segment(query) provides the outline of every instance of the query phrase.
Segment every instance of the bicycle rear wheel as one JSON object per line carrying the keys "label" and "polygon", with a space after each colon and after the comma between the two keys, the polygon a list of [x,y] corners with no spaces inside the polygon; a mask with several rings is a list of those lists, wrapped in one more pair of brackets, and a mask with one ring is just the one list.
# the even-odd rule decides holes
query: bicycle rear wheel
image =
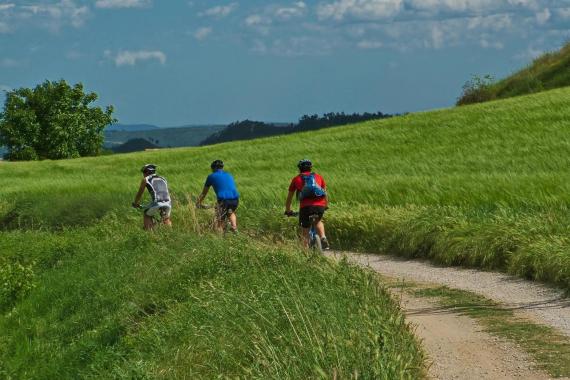
{"label": "bicycle rear wheel", "polygon": [[322,242],[321,241],[320,237],[316,234],[314,234],[311,239],[312,240],[312,244],[311,244],[314,251],[317,253],[323,254]]}

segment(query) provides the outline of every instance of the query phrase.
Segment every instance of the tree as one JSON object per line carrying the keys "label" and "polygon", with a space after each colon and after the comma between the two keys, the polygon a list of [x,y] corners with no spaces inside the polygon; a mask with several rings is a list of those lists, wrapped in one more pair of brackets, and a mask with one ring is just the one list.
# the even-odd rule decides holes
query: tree
{"label": "tree", "polygon": [[80,82],[72,87],[63,80],[51,82],[47,80],[33,89],[21,88],[7,92],[3,111],[0,115],[0,144],[8,148],[7,159],[14,160],[60,159],[97,155],[101,153],[104,137],[103,132],[105,127],[116,121],[112,116],[113,106],[108,106],[104,111],[99,107],[89,106],[99,97],[94,93],[84,93],[83,86]]}
{"label": "tree", "polygon": [[477,75],[473,75],[471,80],[467,81],[463,86],[463,91],[456,103],[457,106],[485,102],[493,99],[492,87],[496,82],[493,76],[489,75],[481,76]]}

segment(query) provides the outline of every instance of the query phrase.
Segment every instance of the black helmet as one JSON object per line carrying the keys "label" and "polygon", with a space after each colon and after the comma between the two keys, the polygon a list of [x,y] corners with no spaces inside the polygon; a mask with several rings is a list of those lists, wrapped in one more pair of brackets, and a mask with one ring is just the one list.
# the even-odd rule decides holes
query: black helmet
{"label": "black helmet", "polygon": [[214,170],[223,169],[224,165],[223,161],[221,160],[216,160],[211,163],[211,169]]}
{"label": "black helmet", "polygon": [[298,165],[297,165],[300,171],[307,171],[311,170],[312,166],[312,162],[308,159],[303,159],[298,162]]}
{"label": "black helmet", "polygon": [[144,173],[154,174],[156,171],[157,166],[153,164],[147,164],[142,167],[141,172]]}

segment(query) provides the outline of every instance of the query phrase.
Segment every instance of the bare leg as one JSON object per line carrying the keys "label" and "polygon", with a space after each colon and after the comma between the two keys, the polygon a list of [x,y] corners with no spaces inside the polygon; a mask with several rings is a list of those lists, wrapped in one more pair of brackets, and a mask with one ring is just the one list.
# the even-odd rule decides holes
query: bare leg
{"label": "bare leg", "polygon": [[234,232],[237,231],[237,217],[235,213],[236,212],[234,212],[230,214],[229,217],[231,225],[231,228]]}
{"label": "bare leg", "polygon": [[323,220],[319,220],[315,227],[318,235],[321,239],[326,236],[325,234],[325,230],[324,223],[321,221]]}
{"label": "bare leg", "polygon": [[170,218],[168,216],[167,218],[163,218],[162,223],[167,226],[172,227],[172,223]]}
{"label": "bare leg", "polygon": [[148,231],[153,229],[154,227],[154,222],[153,218],[145,214],[144,217],[144,229]]}

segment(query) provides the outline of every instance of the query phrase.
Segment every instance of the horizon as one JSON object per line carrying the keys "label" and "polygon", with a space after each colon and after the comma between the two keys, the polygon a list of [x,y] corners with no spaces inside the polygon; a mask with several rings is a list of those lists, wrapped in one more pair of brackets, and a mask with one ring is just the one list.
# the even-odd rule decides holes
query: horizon
{"label": "horizon", "polygon": [[0,0],[0,39],[4,47],[0,63],[0,90],[34,86],[46,80],[64,79],[70,83],[82,82],[87,90],[99,94],[99,105],[113,105],[120,124],[150,124],[164,128],[183,125],[226,125],[239,119],[294,122],[304,114],[381,112],[391,114],[446,108],[454,105],[464,83],[474,75],[489,74],[501,78],[525,66],[542,53],[558,49],[570,38],[570,0],[475,0],[453,1],[386,0],[236,1],[174,1],[166,3],[153,0],[37,0],[26,4],[13,0]]}

